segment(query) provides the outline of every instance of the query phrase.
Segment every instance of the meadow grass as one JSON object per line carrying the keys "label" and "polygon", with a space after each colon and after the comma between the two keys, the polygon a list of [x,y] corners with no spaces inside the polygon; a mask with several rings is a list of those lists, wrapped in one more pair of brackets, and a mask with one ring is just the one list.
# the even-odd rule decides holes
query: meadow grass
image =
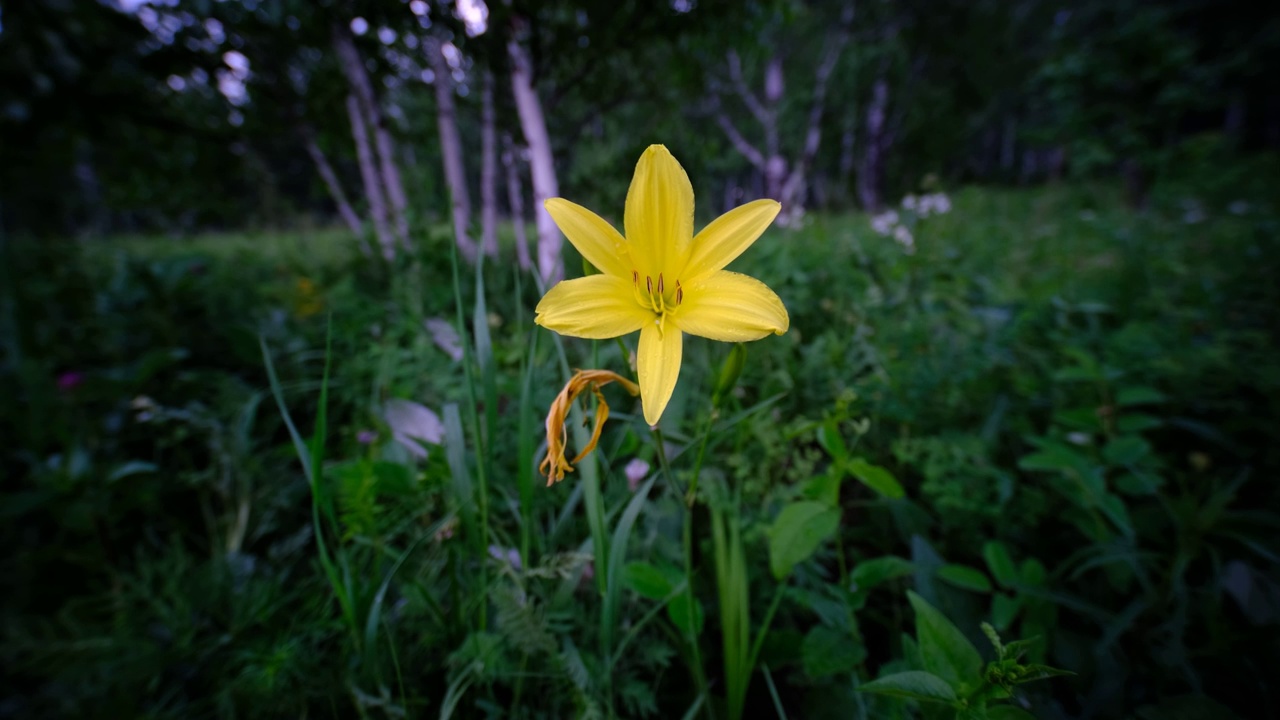
{"label": "meadow grass", "polygon": [[[600,447],[565,482],[545,489],[536,473],[543,413],[573,367],[628,371],[626,344],[561,339],[531,324],[537,281],[515,269],[507,227],[500,260],[454,270],[447,228],[423,229],[418,254],[392,267],[362,259],[341,230],[114,239],[70,245],[9,244],[10,268],[23,282],[7,286],[5,386],[7,572],[19,590],[4,602],[4,655],[19,713],[191,716],[735,716],[765,707],[800,717],[918,717],[920,703],[855,690],[896,671],[935,670],[910,635],[912,611],[936,607],[977,647],[990,648],[978,625],[989,620],[1005,637],[1042,636],[1031,657],[1078,674],[1019,687],[1016,696],[1039,717],[1160,711],[1162,699],[1189,694],[1188,703],[1271,704],[1254,635],[1273,629],[1234,605],[1231,581],[1265,589],[1277,573],[1274,425],[1280,365],[1274,360],[1277,238],[1274,210],[1257,203],[1244,215],[1217,208],[1190,223],[1172,194],[1143,214],[1123,209],[1110,185],[1067,185],[1031,190],[961,189],[949,213],[909,222],[916,252],[872,230],[866,214],[812,214],[801,229],[772,228],[734,267],[773,286],[792,313],[791,332],[749,345],[744,373],[716,408],[709,398],[730,346],[693,338],[657,444],[628,395],[607,388],[611,419]],[[444,443],[413,454],[386,419],[391,399],[415,401],[438,415]],[[466,352],[456,361],[424,324],[438,318],[453,326]],[[829,531],[788,542],[784,518],[802,512]],[[571,422],[578,447],[594,405],[581,402]],[[651,468],[631,489],[622,469],[635,458]],[[697,472],[701,482],[691,510],[683,496]]]}

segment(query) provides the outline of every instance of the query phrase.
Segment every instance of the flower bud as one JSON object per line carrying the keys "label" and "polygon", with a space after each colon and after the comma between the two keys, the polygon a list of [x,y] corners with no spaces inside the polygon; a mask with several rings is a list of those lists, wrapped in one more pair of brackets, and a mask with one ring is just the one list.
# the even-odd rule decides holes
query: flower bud
{"label": "flower bud", "polygon": [[746,347],[744,343],[735,343],[722,365],[713,394],[713,403],[717,404],[734,389],[745,365],[746,353]]}

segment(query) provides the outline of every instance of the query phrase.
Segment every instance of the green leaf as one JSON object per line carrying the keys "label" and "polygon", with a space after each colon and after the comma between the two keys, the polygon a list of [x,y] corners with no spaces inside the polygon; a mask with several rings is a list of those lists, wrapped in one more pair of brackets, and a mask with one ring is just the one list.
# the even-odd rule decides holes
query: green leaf
{"label": "green leaf", "polygon": [[624,583],[629,589],[646,598],[653,600],[661,600],[667,597],[672,591],[674,587],[664,573],[650,563],[639,561],[627,564],[624,568],[622,573]]}
{"label": "green leaf", "polygon": [[1111,465],[1130,465],[1138,462],[1151,453],[1151,446],[1140,437],[1133,435],[1123,435],[1112,440],[1103,448],[1103,456]]}
{"label": "green leaf", "polygon": [[992,623],[997,630],[1006,630],[1011,626],[1021,608],[1022,602],[1021,597],[998,593],[993,598],[991,616]]}
{"label": "green leaf", "polygon": [[779,514],[769,531],[770,565],[775,578],[781,580],[788,576],[796,565],[810,558],[823,541],[834,532],[839,523],[840,515],[839,511],[822,503],[810,501],[801,501],[787,505]]}
{"label": "green leaf", "polygon": [[983,663],[978,651],[950,620],[912,590],[907,593],[916,615],[917,636],[924,668],[945,680],[954,688],[962,691],[974,687],[980,681]]}
{"label": "green leaf", "polygon": [[1033,558],[1029,558],[1022,563],[1020,575],[1024,584],[1034,587],[1043,587],[1047,582],[1047,570],[1041,562]]}
{"label": "green leaf", "polygon": [[846,469],[865,485],[883,496],[893,499],[902,498],[905,494],[903,489],[892,473],[882,467],[869,463],[864,458],[858,457],[847,462]]}
{"label": "green leaf", "polygon": [[704,622],[704,614],[701,604],[697,599],[692,597],[687,589],[675,598],[667,605],[667,614],[672,623],[684,634],[700,635]]}
{"label": "green leaf", "polygon": [[943,679],[929,672],[917,671],[908,671],[887,676],[864,684],[857,689],[860,691],[932,702],[952,704],[958,701],[958,697],[951,686]]}
{"label": "green leaf", "polygon": [[851,672],[868,656],[865,645],[854,640],[847,631],[838,630],[824,625],[819,625],[811,629],[806,635],[801,647],[802,662],[805,672],[810,678],[819,679],[828,676]]}
{"label": "green leaf", "polygon": [[937,573],[938,577],[952,585],[970,591],[984,593],[991,592],[992,588],[990,581],[980,570],[961,564],[947,564],[938,568]]}
{"label": "green leaf", "polygon": [[985,543],[983,547],[983,556],[988,569],[998,584],[1006,588],[1012,587],[1018,580],[1017,570],[1006,547],[1001,542],[993,540]]}
{"label": "green leaf", "polygon": [[827,472],[819,474],[810,479],[803,489],[804,497],[821,502],[827,506],[834,507],[838,506],[841,481],[844,474],[839,468],[837,464],[833,464]]}
{"label": "green leaf", "polygon": [[1167,399],[1162,393],[1152,388],[1143,386],[1122,388],[1117,394],[1115,404],[1119,406],[1127,406],[1162,403]]}
{"label": "green leaf", "polygon": [[1020,469],[1027,470],[1052,471],[1065,471],[1077,469],[1086,459],[1078,453],[1063,446],[1054,444],[1047,447],[1038,452],[1024,456],[1017,462]]}
{"label": "green leaf", "polygon": [[850,576],[856,591],[868,590],[884,582],[909,575],[914,572],[915,567],[909,560],[896,556],[883,556],[858,563],[854,568]]}
{"label": "green leaf", "polygon": [[828,420],[818,427],[817,438],[820,445],[837,464],[843,464],[848,456],[848,450],[835,420]]}

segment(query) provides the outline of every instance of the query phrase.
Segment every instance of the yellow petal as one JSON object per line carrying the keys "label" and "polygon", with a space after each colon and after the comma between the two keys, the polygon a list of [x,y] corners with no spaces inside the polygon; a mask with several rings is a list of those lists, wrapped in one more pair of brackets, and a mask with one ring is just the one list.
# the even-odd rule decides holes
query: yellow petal
{"label": "yellow petal", "polygon": [[756,241],[777,215],[781,206],[776,200],[762,199],[738,207],[722,215],[704,228],[693,240],[691,254],[682,276],[691,278],[721,270]]}
{"label": "yellow petal", "polygon": [[771,333],[782,335],[789,327],[789,316],[780,298],[765,284],[749,276],[727,271],[718,271],[691,281],[684,289],[683,302],[670,318],[684,332],[720,341],[731,342],[742,342],[760,339]]}
{"label": "yellow petal", "polygon": [[604,273],[630,280],[632,269],[625,240],[609,223],[588,209],[561,198],[551,198],[545,202],[544,206],[559,228],[584,258]]}
{"label": "yellow petal", "polygon": [[637,368],[644,418],[649,425],[656,425],[669,401],[677,381],[682,359],[682,332],[668,321],[663,330],[651,321],[641,330],[637,355]]}
{"label": "yellow petal", "polygon": [[630,333],[652,323],[655,313],[640,306],[634,297],[634,290],[630,282],[614,276],[600,274],[560,282],[546,293],[536,308],[535,322],[562,335],[595,339],[608,339]]}
{"label": "yellow petal", "polygon": [[684,267],[692,240],[694,203],[693,190],[685,171],[663,145],[651,145],[640,158],[626,199],[624,226],[632,260],[642,279],[647,276],[656,281],[660,272],[677,277]]}

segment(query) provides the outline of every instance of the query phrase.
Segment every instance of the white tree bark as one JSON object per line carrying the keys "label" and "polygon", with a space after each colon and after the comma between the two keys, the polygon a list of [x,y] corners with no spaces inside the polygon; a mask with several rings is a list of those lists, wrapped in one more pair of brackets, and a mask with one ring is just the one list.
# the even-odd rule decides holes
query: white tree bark
{"label": "white tree bark", "polygon": [[349,201],[336,174],[323,151],[318,145],[313,131],[305,125],[297,128],[303,139],[305,147],[333,200],[341,218],[358,240],[361,253],[366,257],[372,257],[372,251],[364,235],[363,223]]}
{"label": "white tree bark", "polygon": [[493,76],[487,71],[484,75],[482,94],[481,141],[482,141],[480,190],[481,200],[481,222],[482,250],[488,257],[495,258],[498,253],[497,224],[498,220],[497,201],[497,135],[495,125],[493,87]]}
{"label": "white tree bark", "polygon": [[535,205],[534,209],[538,233],[537,256],[538,272],[548,286],[564,278],[564,271],[561,256],[562,238],[556,225],[543,205],[549,199],[559,195],[550,141],[540,101],[534,86],[531,59],[528,52],[521,44],[513,27],[508,43],[508,51],[511,62],[512,90],[524,137],[529,150]]}
{"label": "white tree bark", "polygon": [[883,74],[873,84],[872,94],[866,114],[866,132],[863,144],[864,148],[857,179],[857,190],[860,203],[867,212],[877,212],[882,208],[883,156],[888,147],[887,126],[887,111],[889,103],[889,84]]}
{"label": "white tree bark", "polygon": [[528,271],[533,270],[533,263],[529,251],[525,222],[522,185],[520,181],[519,162],[519,155],[509,135],[504,133],[502,159],[505,170],[510,212],[515,238],[517,259],[521,269]]}
{"label": "white tree bark", "polygon": [[779,200],[783,206],[783,214],[778,222],[785,224],[799,218],[803,213],[806,177],[819,149],[821,141],[821,121],[825,108],[825,94],[832,74],[848,39],[854,10],[850,3],[843,11],[839,30],[828,44],[828,49],[816,70],[813,101],[810,109],[805,137],[798,155],[789,163],[782,151],[779,139],[778,118],[781,104],[785,94],[785,78],[781,58],[776,55],[770,58],[765,68],[763,101],[749,88],[742,73],[741,60],[735,51],[731,50],[726,55],[729,80],[735,92],[761,126],[764,140],[763,149],[755,147],[742,135],[723,111],[717,111],[717,121],[733,145],[764,176],[766,196]]}
{"label": "white tree bark", "polygon": [[438,132],[440,140],[445,179],[451,195],[455,241],[462,256],[470,263],[477,262],[478,248],[469,233],[471,207],[464,164],[462,143],[457,124],[452,72],[443,53],[443,44],[437,39],[431,38],[423,44],[426,58],[434,76],[433,85],[436,99]]}
{"label": "white tree bark", "polygon": [[395,163],[394,145],[377,100],[370,77],[352,37],[346,27],[336,23],[332,29],[333,45],[340,64],[351,88],[358,109],[362,115],[367,135],[373,138],[374,155],[378,175],[385,197],[391,204],[386,216],[393,220],[400,245],[407,249],[409,245],[407,210],[407,198],[398,168]]}
{"label": "white tree bark", "polygon": [[387,224],[386,206],[380,177],[368,135],[364,112],[354,94],[348,94],[346,102],[346,106],[352,129],[353,140],[356,147],[357,157],[374,232],[384,258],[389,261],[395,258],[395,243]]}

